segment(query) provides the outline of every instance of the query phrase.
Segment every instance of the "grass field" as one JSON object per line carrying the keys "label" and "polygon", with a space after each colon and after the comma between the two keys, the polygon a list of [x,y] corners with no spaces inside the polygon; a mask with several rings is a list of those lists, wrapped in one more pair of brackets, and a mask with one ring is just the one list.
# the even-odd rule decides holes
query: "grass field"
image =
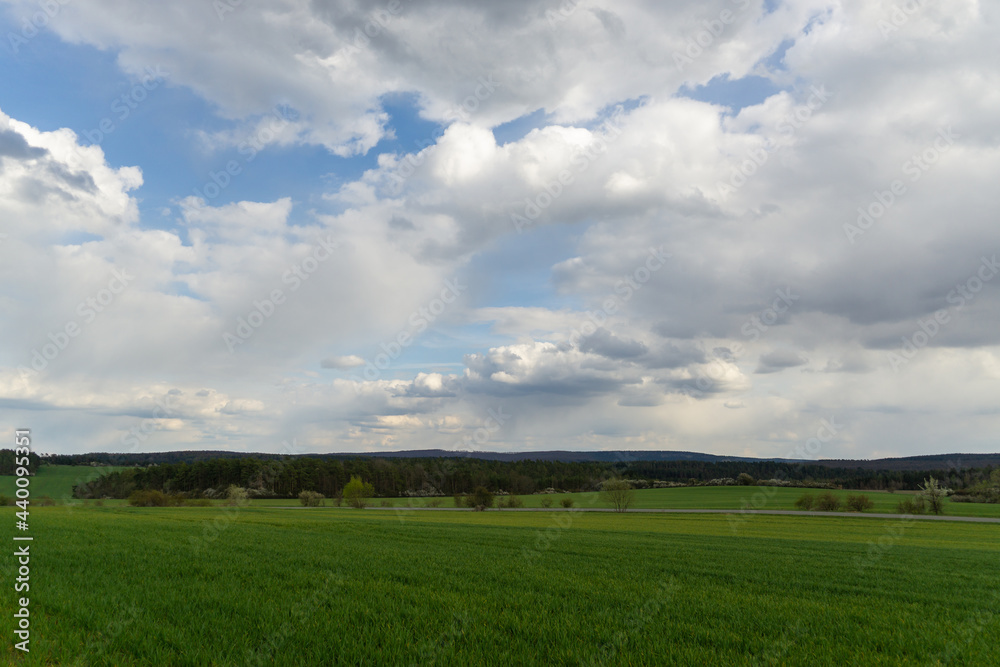
{"label": "grass field", "polygon": [[[47,495],[58,501],[71,497],[72,487],[77,484],[96,479],[99,475],[115,470],[122,469],[115,467],[93,467],[87,466],[41,465],[38,473],[30,478],[30,491],[32,499],[40,500],[43,495]],[[14,476],[2,475],[0,479],[0,494],[9,497],[13,497],[16,489]]]}
{"label": "grass field", "polygon": [[[754,516],[734,531],[728,516],[558,513],[377,512],[327,508],[295,512],[277,509],[49,507],[31,510],[31,574],[32,652],[18,664],[142,665],[331,664],[456,665],[479,664],[782,664],[797,665],[874,664],[994,665],[1000,637],[1000,526],[833,517]],[[13,607],[12,587],[4,583],[3,607]],[[13,581],[12,559],[5,558],[4,582]],[[2,535],[11,545],[13,510]],[[15,652],[7,640],[4,657]]]}
{"label": "grass field", "polygon": [[[636,490],[636,503],[631,507],[638,509],[736,509],[795,510],[795,502],[803,493],[820,494],[824,490],[768,487],[727,486],[723,487],[688,487]],[[560,509],[560,500],[567,497],[573,498],[575,507],[590,508],[610,508],[595,494],[589,493],[546,495],[537,494],[520,496],[526,508],[540,508],[544,498],[551,499],[553,509]],[[865,494],[876,504],[872,512],[881,513],[895,513],[899,501],[913,497],[905,493],[874,492],[847,490],[835,490],[831,492],[844,500],[851,494]],[[945,515],[1000,517],[1000,504],[956,503],[946,500]],[[294,499],[252,500],[253,505],[262,507],[295,505],[299,502]],[[428,499],[420,498],[386,499],[396,507],[405,507],[409,501],[419,507],[426,506]],[[453,498],[439,498],[442,507],[454,507]],[[378,507],[383,499],[375,498],[371,503]]]}

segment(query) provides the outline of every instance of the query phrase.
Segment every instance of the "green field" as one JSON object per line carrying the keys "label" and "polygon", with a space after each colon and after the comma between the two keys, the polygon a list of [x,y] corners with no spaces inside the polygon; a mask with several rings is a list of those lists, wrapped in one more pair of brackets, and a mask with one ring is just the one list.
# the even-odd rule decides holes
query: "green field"
{"label": "green field", "polygon": [[[95,467],[85,466],[41,465],[37,474],[30,477],[30,497],[36,501],[40,500],[44,494],[58,501],[71,498],[72,487],[77,484],[94,479],[107,472],[122,469],[117,467]],[[0,479],[0,494],[9,497],[13,497],[16,489],[14,476],[2,475]]]}
{"label": "green field", "polygon": [[[1000,525],[829,517],[756,516],[734,528],[729,516],[542,512],[390,512],[324,508],[312,510],[193,508],[152,509],[41,507],[31,511],[31,654],[18,664],[143,665],[329,664],[456,665],[483,664],[704,664],[761,665],[919,664],[994,665],[1000,637]],[[5,583],[14,580],[12,558],[3,559]],[[13,607],[12,587],[4,583],[3,609]],[[14,518],[10,508],[3,538],[10,545]],[[5,658],[15,654],[9,639],[4,644]]]}
{"label": "green field", "polygon": [[[730,509],[795,510],[795,501],[804,493],[817,495],[825,490],[772,487],[738,486],[707,486],[639,490],[635,492],[636,501],[631,507],[638,509]],[[611,508],[594,493],[520,495],[526,508],[541,508],[543,499],[551,499],[553,509],[561,509],[560,500],[567,497],[573,499],[575,508]],[[831,492],[844,500],[851,494],[866,494],[876,505],[870,512],[883,513],[895,513],[899,502],[913,496],[905,492],[892,493],[872,491],[836,490]],[[945,500],[945,515],[1000,517],[1000,504],[958,503]],[[400,509],[410,503],[418,507],[427,506],[428,498],[397,498],[385,500]],[[256,507],[298,505],[297,499],[267,499],[251,501]],[[450,497],[439,498],[442,507],[454,507],[454,500]],[[379,506],[383,500],[377,498],[372,500],[372,506]]]}

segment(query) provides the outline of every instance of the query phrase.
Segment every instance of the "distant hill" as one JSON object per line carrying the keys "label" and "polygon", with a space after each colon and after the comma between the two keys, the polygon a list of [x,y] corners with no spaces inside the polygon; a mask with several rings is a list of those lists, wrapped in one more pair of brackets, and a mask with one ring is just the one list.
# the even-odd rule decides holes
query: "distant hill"
{"label": "distant hill", "polygon": [[[386,452],[302,454],[297,456],[330,459],[379,458],[470,458],[499,461],[610,462],[626,463],[668,461],[726,462],[756,462],[769,461],[818,465],[834,468],[870,470],[901,471],[939,470],[974,468],[1000,465],[1000,454],[973,454],[963,453],[875,459],[832,459],[806,460],[726,456],[684,451],[544,451],[521,452],[457,451],[452,450],[430,449]],[[125,466],[141,466],[168,463],[193,463],[215,459],[250,458],[273,460],[284,458],[282,454],[226,451],[188,451],[145,453],[95,453],[75,455],[54,455],[43,460],[47,463],[69,465],[84,465],[95,464]]]}

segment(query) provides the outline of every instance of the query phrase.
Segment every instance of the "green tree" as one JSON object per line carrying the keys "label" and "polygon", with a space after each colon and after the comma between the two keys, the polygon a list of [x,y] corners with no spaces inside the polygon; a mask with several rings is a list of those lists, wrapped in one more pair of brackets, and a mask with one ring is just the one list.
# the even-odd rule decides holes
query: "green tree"
{"label": "green tree", "polygon": [[362,509],[368,505],[370,500],[374,494],[374,488],[372,484],[363,482],[361,478],[357,476],[352,476],[349,482],[344,486],[343,493],[344,500],[348,502],[349,505],[358,509]]}
{"label": "green tree", "polygon": [[635,493],[631,485],[626,479],[608,479],[602,483],[600,495],[603,500],[613,506],[616,512],[625,512],[634,501],[635,497]]}
{"label": "green tree", "polygon": [[477,511],[482,511],[493,506],[494,502],[494,495],[483,486],[477,486],[472,495],[467,499]]}

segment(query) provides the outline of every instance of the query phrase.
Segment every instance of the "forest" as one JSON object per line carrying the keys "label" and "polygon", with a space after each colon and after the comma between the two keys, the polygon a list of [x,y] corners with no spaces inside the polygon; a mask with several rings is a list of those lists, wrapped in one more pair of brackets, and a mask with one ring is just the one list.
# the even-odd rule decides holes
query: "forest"
{"label": "forest", "polygon": [[966,489],[989,478],[992,468],[926,471],[885,471],[828,467],[823,465],[776,462],[633,461],[627,462],[499,461],[465,457],[412,458],[355,457],[346,460],[304,456],[281,458],[234,457],[136,467],[109,473],[73,489],[77,498],[124,498],[137,489],[210,496],[232,485],[245,487],[253,497],[287,498],[296,496],[302,491],[313,491],[336,498],[353,475],[373,484],[376,496],[385,497],[454,495],[472,492],[478,485],[500,493],[529,494],[548,489],[570,492],[596,490],[604,480],[617,476],[632,480],[637,487],[653,486],[656,482],[692,484],[729,484],[743,473],[758,481],[793,485],[875,490],[911,490],[931,474],[955,490]]}

